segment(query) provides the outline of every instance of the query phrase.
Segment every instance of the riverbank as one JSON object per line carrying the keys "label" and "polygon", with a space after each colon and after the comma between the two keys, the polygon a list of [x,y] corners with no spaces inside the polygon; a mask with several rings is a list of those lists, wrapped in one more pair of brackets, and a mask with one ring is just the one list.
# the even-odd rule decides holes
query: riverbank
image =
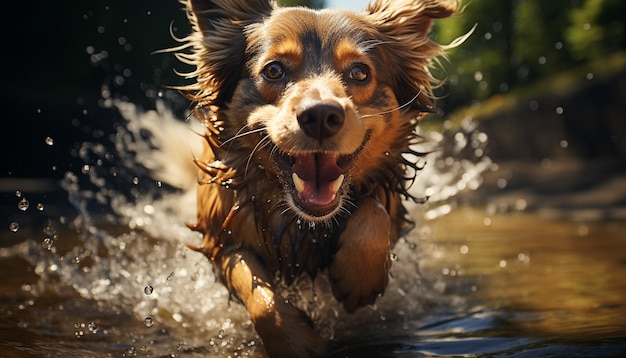
{"label": "riverbank", "polygon": [[[482,186],[477,190],[460,193],[458,202],[488,204],[492,210],[504,211],[519,210],[533,210],[551,217],[563,217],[576,220],[626,219],[626,123],[623,118],[626,108],[626,53],[618,53],[601,63],[589,64],[578,69],[558,74],[526,88],[517,90],[506,96],[496,97],[475,106],[451,114],[443,124],[444,132],[444,152],[455,146],[445,144],[453,140],[461,123],[470,119],[477,125],[478,131],[487,135],[488,141],[484,151],[495,163],[493,170],[484,173]],[[456,153],[447,153],[443,155],[454,157]]]}

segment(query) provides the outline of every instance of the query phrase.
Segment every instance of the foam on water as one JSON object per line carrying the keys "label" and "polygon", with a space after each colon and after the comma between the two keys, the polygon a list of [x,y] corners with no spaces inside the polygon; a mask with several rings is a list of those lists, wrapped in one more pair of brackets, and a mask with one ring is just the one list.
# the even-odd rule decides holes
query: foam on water
{"label": "foam on water", "polygon": [[[32,242],[28,256],[40,278],[41,291],[62,285],[70,287],[82,297],[100,302],[118,311],[130,313],[149,328],[156,325],[183,330],[188,343],[223,352],[256,350],[254,330],[243,306],[230,303],[228,291],[217,280],[206,257],[187,249],[186,244],[199,244],[200,236],[185,226],[185,222],[195,222],[195,168],[191,159],[202,147],[196,120],[180,121],[160,102],[153,111],[140,111],[131,103],[107,101],[107,105],[116,107],[127,120],[106,143],[82,143],[78,153],[84,164],[79,172],[67,173],[63,184],[71,203],[80,213],[70,224],[78,233],[78,239],[69,247],[61,247],[52,240],[47,248]],[[426,252],[417,245],[421,237],[428,234],[427,220],[446,214],[454,207],[454,197],[460,190],[475,190],[481,184],[481,174],[493,165],[483,152],[488,137],[477,130],[473,121],[468,118],[458,132],[444,134],[422,133],[428,140],[420,150],[428,151],[443,143],[444,150],[436,151],[421,159],[427,162],[412,188],[417,197],[430,197],[427,204],[409,203],[418,227],[406,238],[400,240],[394,250],[390,286],[376,304],[349,316],[332,297],[328,283],[323,274],[313,282],[304,278],[282,292],[283,297],[308,312],[325,337],[345,339],[366,324],[384,326],[386,321],[410,318],[423,311],[425,303],[442,288],[435,282],[429,282],[420,276],[420,256]],[[227,334],[232,338],[217,345],[209,342]],[[240,342],[249,342],[243,349]]]}

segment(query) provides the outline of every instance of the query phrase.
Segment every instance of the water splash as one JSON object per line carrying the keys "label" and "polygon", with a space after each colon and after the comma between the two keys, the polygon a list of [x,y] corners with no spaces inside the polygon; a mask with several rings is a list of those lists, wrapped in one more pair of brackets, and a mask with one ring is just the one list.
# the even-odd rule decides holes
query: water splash
{"label": "water splash", "polygon": [[[199,242],[199,236],[184,225],[195,220],[195,170],[191,158],[200,151],[199,123],[179,121],[160,101],[153,111],[141,111],[134,104],[105,100],[106,106],[115,106],[126,120],[107,141],[82,143],[76,154],[84,163],[79,171],[67,173],[62,183],[70,202],[80,213],[70,224],[79,234],[74,238],[59,238],[56,228],[47,225],[46,238],[30,248],[29,257],[42,281],[42,292],[61,283],[71,288],[84,298],[106,303],[111,309],[131,314],[147,328],[165,327],[185,338],[184,347],[200,346],[213,352],[254,352],[261,349],[255,342],[257,338],[245,309],[239,304],[230,304],[228,291],[218,282],[207,259],[187,249],[186,244]],[[428,162],[411,189],[417,197],[430,197],[426,205],[413,204],[410,209],[420,228],[399,241],[394,250],[390,284],[385,293],[375,304],[348,315],[333,298],[328,280],[322,275],[313,282],[306,277],[281,290],[282,297],[307,312],[325,337],[342,339],[350,336],[362,326],[384,327],[385,323],[414,316],[424,311],[424,304],[438,292],[436,283],[430,283],[419,275],[421,252],[418,243],[429,232],[421,221],[444,215],[453,209],[455,196],[462,190],[475,190],[481,183],[481,173],[493,165],[483,151],[488,138],[467,118],[460,130],[441,133],[421,133],[429,140],[420,151],[426,151],[441,147],[425,158]],[[28,205],[21,204],[20,210],[26,210]],[[56,243],[65,242],[63,250]]]}
{"label": "water splash", "polygon": [[429,164],[425,166],[412,190],[428,198],[425,208],[424,219],[431,220],[450,213],[457,204],[458,194],[465,191],[473,191],[479,188],[483,182],[483,173],[498,168],[486,154],[486,147],[488,143],[488,137],[486,133],[480,131],[477,122],[469,116],[462,120],[459,129],[449,129],[442,132],[434,132],[420,133],[429,140],[426,144],[433,152],[428,157]]}

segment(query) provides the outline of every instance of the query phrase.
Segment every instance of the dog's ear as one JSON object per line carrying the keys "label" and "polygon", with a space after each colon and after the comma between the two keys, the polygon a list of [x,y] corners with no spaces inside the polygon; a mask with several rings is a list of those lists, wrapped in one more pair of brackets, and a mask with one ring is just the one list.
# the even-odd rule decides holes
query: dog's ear
{"label": "dog's ear", "polygon": [[273,0],[186,0],[187,15],[192,25],[192,33],[186,40],[193,53],[177,55],[182,61],[196,67],[194,71],[185,75],[189,78],[195,78],[194,83],[181,88],[190,94],[190,98],[201,105],[215,105],[220,106],[230,101],[236,85],[243,73],[246,59],[246,43],[245,30],[248,25],[262,21],[264,17],[269,16],[276,5]]}
{"label": "dog's ear", "polygon": [[434,106],[432,88],[439,83],[432,75],[429,68],[436,57],[443,54],[444,47],[431,40],[428,36],[434,19],[448,17],[457,11],[458,3],[454,0],[375,0],[365,10],[370,21],[379,31],[382,55],[388,65],[389,75],[393,82],[392,86],[400,105],[406,105],[404,108],[415,114],[436,111]]}

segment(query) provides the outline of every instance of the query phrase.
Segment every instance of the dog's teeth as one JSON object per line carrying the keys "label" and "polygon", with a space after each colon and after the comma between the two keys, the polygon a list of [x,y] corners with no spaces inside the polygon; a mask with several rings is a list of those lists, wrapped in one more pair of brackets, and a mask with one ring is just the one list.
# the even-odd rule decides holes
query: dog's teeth
{"label": "dog's teeth", "polygon": [[292,179],[295,186],[296,190],[298,193],[302,193],[303,192],[305,188],[305,184],[303,180],[295,173],[292,174]]}
{"label": "dog's teeth", "polygon": [[332,192],[337,193],[339,190],[340,189],[345,177],[342,173],[336,180],[331,183]]}

